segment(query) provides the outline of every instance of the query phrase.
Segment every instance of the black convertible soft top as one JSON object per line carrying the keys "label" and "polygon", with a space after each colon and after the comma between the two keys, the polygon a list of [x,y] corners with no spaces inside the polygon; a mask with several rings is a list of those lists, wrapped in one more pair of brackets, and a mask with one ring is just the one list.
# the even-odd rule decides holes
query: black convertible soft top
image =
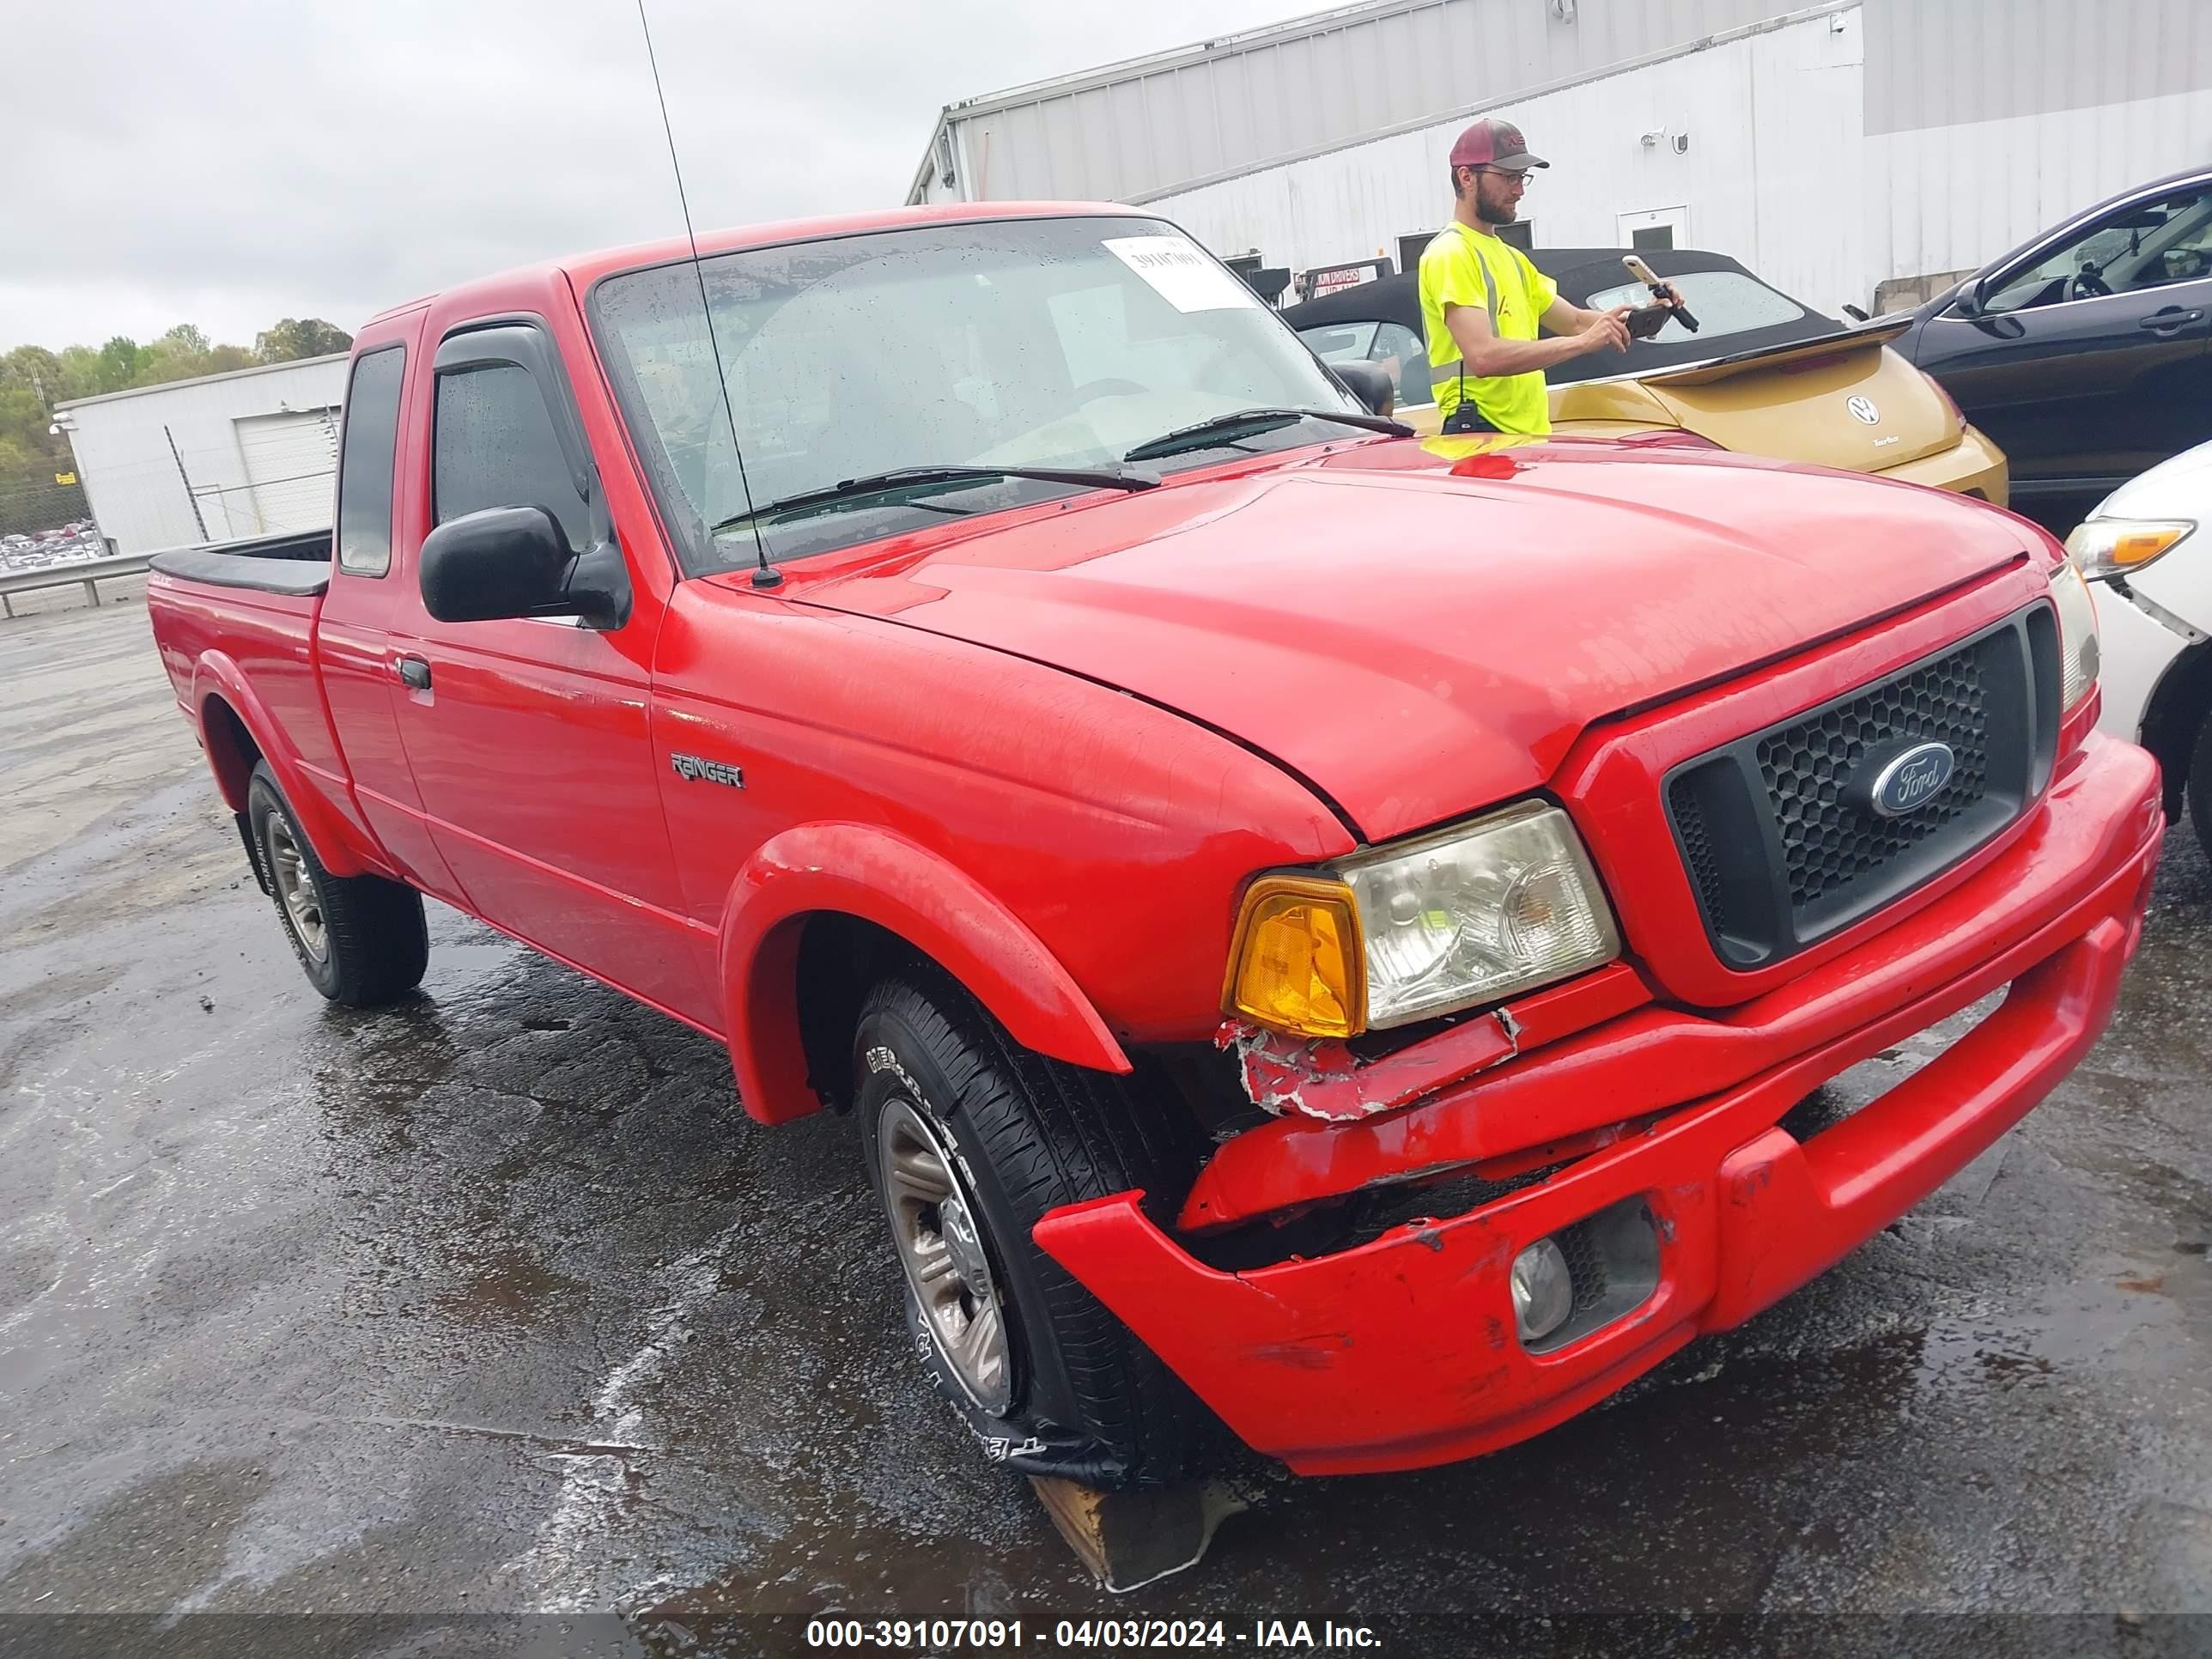
{"label": "black convertible soft top", "polygon": [[[1634,343],[1625,357],[1608,353],[1575,358],[1546,371],[1548,384],[1644,374],[1712,360],[1717,356],[1741,357],[1775,346],[1821,338],[1844,331],[1847,325],[1786,295],[1805,314],[1787,323],[1732,332],[1715,340],[1697,335],[1678,341]],[[1536,248],[1528,253],[1532,262],[1557,284],[1561,297],[1579,307],[1591,295],[1632,281],[1621,262],[1624,254],[1635,251],[1662,278],[1705,271],[1735,272],[1780,294],[1732,258],[1694,249]],[[1285,308],[1281,314],[1294,329],[1366,320],[1393,321],[1421,336],[1417,274],[1407,271]]]}

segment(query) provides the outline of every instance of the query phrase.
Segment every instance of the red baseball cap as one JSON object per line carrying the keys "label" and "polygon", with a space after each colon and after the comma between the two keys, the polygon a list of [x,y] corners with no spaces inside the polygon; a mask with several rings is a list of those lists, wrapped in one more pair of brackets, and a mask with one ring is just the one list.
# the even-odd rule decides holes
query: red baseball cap
{"label": "red baseball cap", "polygon": [[1511,171],[1524,171],[1531,167],[1548,167],[1549,163],[1529,154],[1521,131],[1510,122],[1486,118],[1475,122],[1461,133],[1452,147],[1449,159],[1450,167],[1492,167]]}

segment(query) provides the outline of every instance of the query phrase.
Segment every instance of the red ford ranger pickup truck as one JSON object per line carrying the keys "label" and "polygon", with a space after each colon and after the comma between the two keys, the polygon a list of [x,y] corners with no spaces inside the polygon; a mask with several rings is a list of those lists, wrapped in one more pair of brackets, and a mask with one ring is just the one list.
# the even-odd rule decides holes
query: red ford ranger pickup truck
{"label": "red ford ranger pickup truck", "polygon": [[[397,999],[424,974],[426,893],[725,1042],[754,1119],[849,1110],[905,1280],[908,1340],[994,1462],[1113,1486],[1186,1474],[1217,1418],[1251,1446],[1307,1473],[1404,1469],[1505,1446],[1601,1400],[1691,1340],[1764,1309],[1901,1213],[2021,1117],[2097,1039],[2134,946],[2165,823],[2151,759],[2099,735],[2094,606],[2057,544],[2017,517],[1928,490],[1669,444],[1398,437],[1251,295],[1174,227],[1127,207],[988,204],[757,229],[545,264],[393,308],[355,343],[331,536],[161,556],[149,603],[165,665],[309,980],[344,1004]],[[1783,1120],[1826,1079],[2003,989],[1996,1011],[1887,1094],[1802,1140]]]}

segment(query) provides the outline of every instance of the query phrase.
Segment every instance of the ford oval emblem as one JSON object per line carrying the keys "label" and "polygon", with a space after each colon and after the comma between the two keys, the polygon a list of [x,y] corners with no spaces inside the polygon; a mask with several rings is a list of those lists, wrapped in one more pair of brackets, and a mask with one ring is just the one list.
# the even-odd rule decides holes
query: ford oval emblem
{"label": "ford oval emblem", "polygon": [[1928,741],[1913,744],[1883,764],[1874,778],[1868,804],[1878,817],[1894,819],[1919,810],[1933,799],[1952,776],[1955,764],[1954,752],[1942,742]]}
{"label": "ford oval emblem", "polygon": [[1864,424],[1872,425],[1879,423],[1881,417],[1879,409],[1871,399],[1863,396],[1855,396],[1847,400],[1847,410],[1857,420]]}

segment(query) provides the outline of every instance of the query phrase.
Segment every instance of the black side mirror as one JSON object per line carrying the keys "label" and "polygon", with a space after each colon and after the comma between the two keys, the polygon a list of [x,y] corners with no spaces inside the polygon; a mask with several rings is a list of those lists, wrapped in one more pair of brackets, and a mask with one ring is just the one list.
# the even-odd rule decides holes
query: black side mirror
{"label": "black side mirror", "polygon": [[425,605],[432,617],[447,622],[477,621],[558,613],[566,609],[563,586],[574,559],[556,515],[540,506],[480,509],[439,526],[424,539],[420,551],[418,577]]}
{"label": "black side mirror", "polygon": [[1395,386],[1389,373],[1376,363],[1362,361],[1333,362],[1328,367],[1334,377],[1373,415],[1389,416],[1395,411]]}
{"label": "black side mirror", "polygon": [[1952,308],[1960,317],[1976,319],[1984,314],[1988,295],[1994,289],[1994,279],[1985,276],[1978,276],[1963,284],[1957,292]]}

